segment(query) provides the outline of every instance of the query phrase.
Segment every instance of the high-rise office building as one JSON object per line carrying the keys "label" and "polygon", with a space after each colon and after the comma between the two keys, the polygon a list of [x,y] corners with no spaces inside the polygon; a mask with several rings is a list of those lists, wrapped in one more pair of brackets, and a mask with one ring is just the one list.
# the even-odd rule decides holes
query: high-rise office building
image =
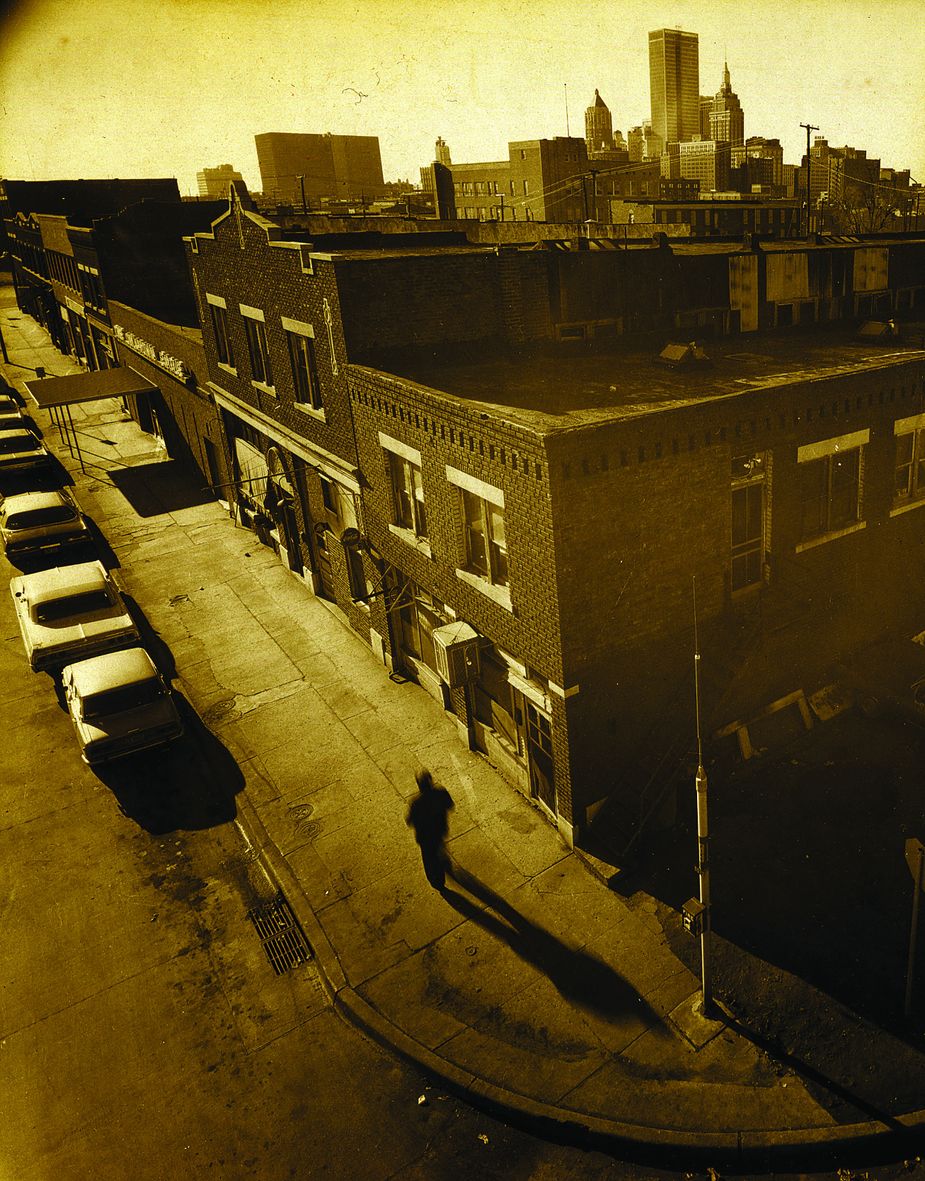
{"label": "high-rise office building", "polygon": [[734,147],[744,145],[744,114],[738,96],[732,91],[728,64],[724,62],[723,83],[715,97],[710,118],[710,138],[719,142],[726,142]]}
{"label": "high-rise office building", "polygon": [[213,168],[205,168],[197,173],[198,194],[201,199],[220,199],[227,198],[230,184],[236,182],[244,183],[240,173],[229,164],[224,164]]}
{"label": "high-rise office building", "polygon": [[450,149],[446,142],[442,137],[438,137],[435,144],[435,153],[434,160],[442,165],[449,166],[452,164]]}
{"label": "high-rise office building", "polygon": [[269,199],[292,204],[301,202],[316,203],[322,199],[373,200],[383,195],[384,187],[378,137],[371,136],[289,133],[265,133],[254,136],[264,192]]}
{"label": "high-rise office building", "polygon": [[585,138],[589,157],[598,152],[609,151],[613,148],[613,135],[611,114],[596,88],[594,102],[585,110]]}
{"label": "high-rise office building", "polygon": [[660,29],[649,33],[649,48],[651,119],[653,134],[662,141],[662,150],[669,142],[681,142],[693,139],[700,135],[699,51],[698,35],[674,29]]}

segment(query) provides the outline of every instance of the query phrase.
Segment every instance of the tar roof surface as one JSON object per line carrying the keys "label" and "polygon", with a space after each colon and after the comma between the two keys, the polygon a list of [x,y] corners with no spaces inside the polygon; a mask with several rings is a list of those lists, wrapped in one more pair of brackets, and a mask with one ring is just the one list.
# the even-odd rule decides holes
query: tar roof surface
{"label": "tar roof surface", "polygon": [[[867,371],[913,360],[925,360],[925,348],[919,347],[925,326],[904,330],[905,339],[882,345],[853,340],[849,330],[816,334],[748,334],[716,341],[699,341],[711,359],[710,367],[674,368],[661,363],[657,344],[646,350],[618,346],[607,352],[571,351],[569,344],[558,352],[527,356],[514,354],[466,363],[432,354],[426,357],[390,359],[379,369],[485,408],[485,412],[543,434],[579,427],[640,417],[684,406],[765,389]],[[683,333],[670,342],[685,343]]]}

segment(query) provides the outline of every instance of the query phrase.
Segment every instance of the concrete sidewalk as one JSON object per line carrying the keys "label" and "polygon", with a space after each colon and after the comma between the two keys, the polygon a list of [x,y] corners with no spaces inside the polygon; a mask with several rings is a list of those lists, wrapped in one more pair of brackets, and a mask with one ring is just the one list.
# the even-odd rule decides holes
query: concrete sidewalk
{"label": "concrete sidewalk", "polygon": [[[246,530],[237,529],[222,506],[183,493],[185,485],[115,403],[74,406],[74,418],[92,465],[82,474],[42,412],[38,423],[74,478],[79,503],[100,525],[121,566],[121,580],[173,656],[179,688],[239,763],[247,784],[237,800],[240,816],[294,903],[339,1009],[360,1026],[474,1101],[579,1141],[671,1151],[685,1161],[763,1159],[774,1152],[867,1142],[919,1124],[919,1114],[869,1123],[839,1124],[800,1078],[725,1025],[698,1015],[699,981],[670,951],[653,906],[632,906],[597,880],[537,811],[480,758],[461,747],[453,720],[414,684],[391,681],[368,647]],[[428,767],[454,797],[449,846],[456,872],[444,896],[428,886],[405,816],[418,768]],[[60,375],[78,368],[51,348],[41,328],[11,307],[8,292],[0,304],[11,361]],[[19,388],[33,374],[10,364],[3,371]]]}

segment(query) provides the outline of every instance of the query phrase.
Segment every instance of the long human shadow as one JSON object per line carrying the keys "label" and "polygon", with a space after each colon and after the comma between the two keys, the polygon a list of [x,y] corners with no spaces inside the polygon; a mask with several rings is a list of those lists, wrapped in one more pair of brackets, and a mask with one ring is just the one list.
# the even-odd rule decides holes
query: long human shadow
{"label": "long human shadow", "polygon": [[445,887],[441,892],[446,901],[462,916],[474,922],[509,946],[518,956],[534,966],[548,978],[560,994],[576,1006],[589,1011],[606,1020],[615,1022],[635,1017],[645,1022],[657,1036],[669,1036],[661,1017],[628,981],[611,967],[590,953],[569,947],[551,933],[532,922],[467,870],[454,863],[449,871],[455,882],[495,913],[490,913],[455,890]]}

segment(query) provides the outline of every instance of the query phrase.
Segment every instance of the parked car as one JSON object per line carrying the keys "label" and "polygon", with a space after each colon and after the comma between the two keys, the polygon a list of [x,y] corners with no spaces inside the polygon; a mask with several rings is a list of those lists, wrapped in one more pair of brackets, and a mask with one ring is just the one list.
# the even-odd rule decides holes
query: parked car
{"label": "parked car", "polygon": [[52,458],[42,442],[33,432],[24,426],[0,429],[0,474],[34,470],[44,468],[51,463]]}
{"label": "parked car", "polygon": [[65,548],[86,543],[90,537],[87,521],[66,492],[54,490],[43,492],[31,492],[9,496],[0,503],[0,540],[8,557],[13,558],[44,553],[55,553]]}
{"label": "parked car", "polygon": [[864,648],[840,665],[838,671],[840,683],[850,690],[859,709],[868,717],[890,713],[925,726],[925,646],[911,640],[888,640]]}
{"label": "parked car", "polygon": [[10,589],[16,608],[18,622],[31,668],[35,671],[58,669],[74,660],[137,644],[141,638],[118,589],[99,561],[94,561],[22,575],[11,580]]}
{"label": "parked car", "polygon": [[62,682],[66,701],[84,762],[93,765],[171,742],[184,732],[170,689],[143,648],[133,647],[120,651],[107,653],[68,665],[62,670]]}
{"label": "parked car", "polygon": [[23,409],[12,399],[0,394],[0,430],[16,429],[24,426]]}

